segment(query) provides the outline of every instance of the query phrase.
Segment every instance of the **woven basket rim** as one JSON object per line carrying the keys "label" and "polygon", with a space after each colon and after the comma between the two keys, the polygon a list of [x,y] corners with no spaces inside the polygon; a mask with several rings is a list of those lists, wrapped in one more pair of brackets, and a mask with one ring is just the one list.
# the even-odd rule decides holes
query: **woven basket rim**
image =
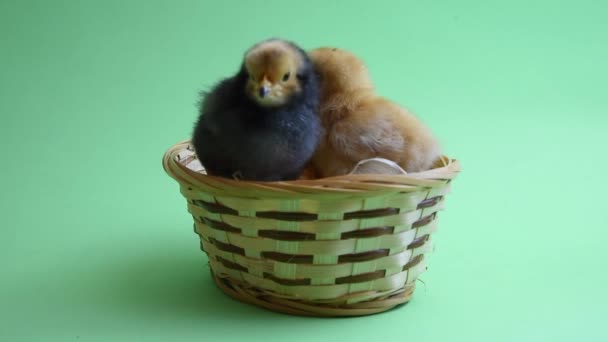
{"label": "woven basket rim", "polygon": [[170,147],[163,156],[163,167],[166,173],[182,185],[203,189],[211,193],[232,193],[236,191],[252,191],[258,196],[262,194],[283,197],[290,197],[296,194],[351,195],[362,195],[366,196],[373,194],[406,191],[415,191],[422,187],[432,188],[450,181],[462,170],[458,160],[442,156],[440,162],[440,166],[429,170],[403,175],[365,174],[346,175],[308,180],[276,181],[258,181],[236,180],[210,175],[192,170],[182,163],[178,156],[183,151],[193,151],[190,140],[183,140]]}

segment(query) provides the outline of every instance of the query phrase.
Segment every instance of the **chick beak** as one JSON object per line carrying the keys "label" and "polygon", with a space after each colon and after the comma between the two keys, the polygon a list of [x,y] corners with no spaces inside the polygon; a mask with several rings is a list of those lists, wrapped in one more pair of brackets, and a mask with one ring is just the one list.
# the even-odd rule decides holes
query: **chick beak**
{"label": "chick beak", "polygon": [[270,88],[267,86],[261,86],[259,90],[259,96],[262,98],[266,97],[269,93],[270,92]]}
{"label": "chick beak", "polygon": [[271,82],[266,78],[268,77],[264,76],[259,85],[260,86],[259,90],[259,94],[260,98],[264,98],[270,93],[271,87]]}

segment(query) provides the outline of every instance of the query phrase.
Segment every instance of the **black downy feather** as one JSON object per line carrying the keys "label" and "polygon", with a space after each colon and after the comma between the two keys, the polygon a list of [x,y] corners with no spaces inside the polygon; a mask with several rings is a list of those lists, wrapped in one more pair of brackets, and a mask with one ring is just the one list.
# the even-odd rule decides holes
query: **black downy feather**
{"label": "black downy feather", "polygon": [[318,77],[306,53],[294,44],[290,43],[302,56],[304,62],[297,74],[302,90],[293,94],[285,105],[274,107],[262,107],[249,97],[245,90],[248,75],[243,63],[236,75],[218,82],[208,93],[204,93],[200,106],[199,115],[193,134],[192,142],[198,157],[209,174],[219,176],[246,180],[269,181],[291,180],[296,179],[312,156],[318,144],[321,129],[318,116],[319,96]]}

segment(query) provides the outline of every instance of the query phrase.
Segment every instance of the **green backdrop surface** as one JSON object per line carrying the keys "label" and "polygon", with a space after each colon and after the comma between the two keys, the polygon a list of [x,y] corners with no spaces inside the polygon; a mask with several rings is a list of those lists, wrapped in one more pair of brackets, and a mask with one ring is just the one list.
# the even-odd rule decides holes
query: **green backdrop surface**
{"label": "green backdrop surface", "polygon": [[[608,207],[606,199],[608,101],[608,3],[602,1],[290,1],[0,1],[0,341],[336,341],[608,341],[608,275]],[[168,146],[188,137],[195,119],[197,93],[236,71],[245,47],[273,35],[295,40],[307,49],[329,44],[352,50],[367,62],[379,92],[413,110],[436,132],[449,155],[460,160],[464,167],[440,216],[435,250],[411,304],[381,315],[350,319],[308,319],[277,314],[233,301],[214,287],[177,184],[163,173],[160,160]]]}

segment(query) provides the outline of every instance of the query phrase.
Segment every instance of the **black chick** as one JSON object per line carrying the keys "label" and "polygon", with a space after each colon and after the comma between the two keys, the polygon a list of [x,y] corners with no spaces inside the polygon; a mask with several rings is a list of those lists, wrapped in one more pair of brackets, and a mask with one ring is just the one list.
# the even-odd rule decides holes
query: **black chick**
{"label": "black chick", "polygon": [[317,75],[305,51],[293,43],[277,39],[270,39],[254,45],[246,52],[240,69],[235,76],[220,81],[210,92],[204,93],[200,108],[200,115],[194,130],[192,141],[196,154],[209,175],[246,180],[269,181],[292,180],[298,178],[307,162],[311,159],[319,141],[321,128],[318,117],[319,87]]}

